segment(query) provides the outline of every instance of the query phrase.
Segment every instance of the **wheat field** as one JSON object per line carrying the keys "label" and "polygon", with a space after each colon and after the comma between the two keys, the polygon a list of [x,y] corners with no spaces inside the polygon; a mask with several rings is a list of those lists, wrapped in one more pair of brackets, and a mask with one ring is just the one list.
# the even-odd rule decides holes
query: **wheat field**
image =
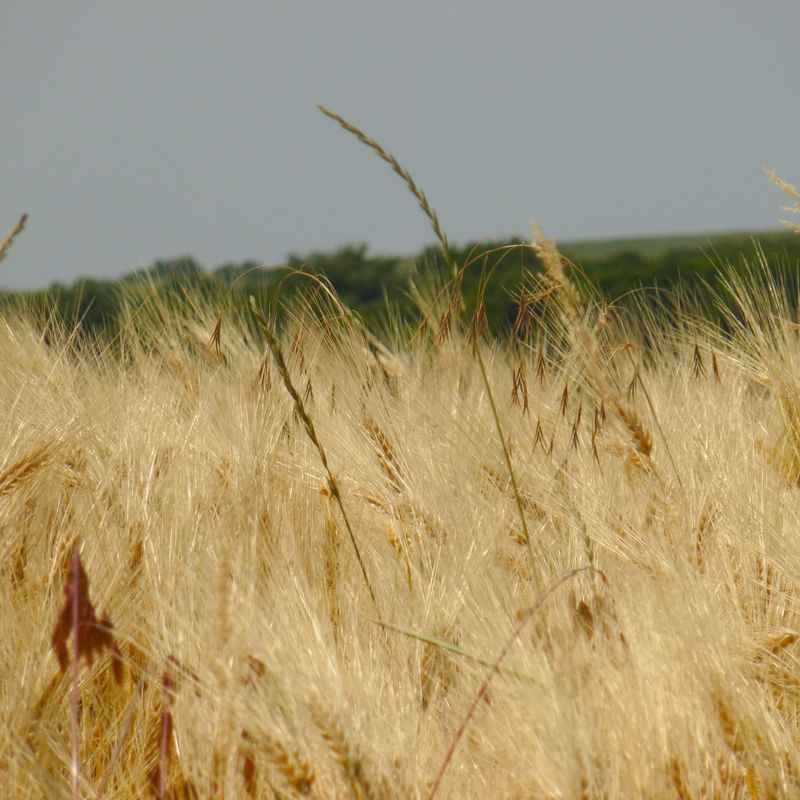
{"label": "wheat field", "polygon": [[[776,798],[800,796],[800,538],[800,363],[796,298],[757,254],[745,276],[730,275],[726,325],[705,323],[684,298],[617,307],[576,288],[574,269],[539,231],[533,242],[546,268],[518,289],[519,315],[509,335],[488,337],[480,306],[469,315],[458,305],[458,266],[417,292],[423,322],[370,333],[319,278],[283,311],[192,301],[177,309],[157,297],[132,305],[114,343],[79,341],[56,321],[9,313],[0,322],[0,705],[0,786],[5,797],[210,798]],[[439,222],[408,174],[384,151],[433,223]]]}

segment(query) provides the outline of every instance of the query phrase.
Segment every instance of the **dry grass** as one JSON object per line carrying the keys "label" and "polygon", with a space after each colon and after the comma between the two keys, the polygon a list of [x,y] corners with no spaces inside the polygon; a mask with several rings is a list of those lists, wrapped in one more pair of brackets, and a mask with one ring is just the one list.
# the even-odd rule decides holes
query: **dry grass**
{"label": "dry grass", "polygon": [[[553,242],[536,235],[545,272],[520,292],[520,313],[510,342],[488,340],[480,314],[464,325],[455,268],[448,297],[419,295],[421,308],[440,327],[378,341],[324,289],[289,312],[279,333],[258,309],[152,306],[129,312],[115,350],[75,346],[66,331],[41,332],[23,315],[0,322],[0,605],[0,787],[5,797],[290,798],[779,798],[800,796],[800,367],[797,310],[758,260],[750,276],[728,282],[738,307],[725,334],[687,315],[618,314],[581,296]],[[405,169],[353,125],[326,111],[392,165],[416,195],[449,256],[437,217]]]}
{"label": "dry grass", "polygon": [[458,270],[450,251],[447,236],[440,223],[436,212],[429,202],[423,191],[419,188],[410,172],[400,164],[396,157],[384,149],[382,145],[374,139],[370,137],[354,124],[335,112],[322,106],[318,106],[321,112],[338,123],[345,130],[354,136],[391,167],[394,172],[403,180],[411,194],[417,199],[420,208],[428,220],[434,233],[441,244],[443,257],[455,282],[458,278]]}
{"label": "dry grass", "polygon": [[[195,341],[218,343],[219,309],[161,316],[160,332],[133,319],[121,338],[122,355],[76,350],[62,337],[41,338],[25,319],[6,319],[0,331],[1,516],[3,585],[0,780],[7,797],[71,797],[71,764],[78,764],[79,796],[132,797],[428,797],[439,774],[436,797],[791,797],[800,791],[797,745],[800,714],[798,577],[800,364],[795,356],[796,321],[774,305],[779,294],[744,294],[739,326],[727,340],[692,321],[648,333],[649,352],[631,326],[599,332],[585,303],[568,324],[584,326],[569,340],[557,322],[509,345],[471,338],[467,329],[454,328],[447,341],[385,342],[378,359],[357,329],[307,313],[290,318],[270,357],[234,308],[225,308],[224,359],[211,357]],[[103,632],[93,653],[65,665],[71,555],[77,540],[88,593],[83,603]],[[364,560],[348,542],[331,475]],[[537,606],[537,599],[566,574],[585,567],[603,572],[579,572]],[[654,427],[654,413],[673,454],[674,469]],[[633,393],[629,351],[641,354]],[[304,399],[286,388],[308,383],[314,388]],[[380,626],[362,566],[380,603]],[[526,375],[527,409],[521,404],[521,375]],[[60,646],[50,641],[61,618]]]}

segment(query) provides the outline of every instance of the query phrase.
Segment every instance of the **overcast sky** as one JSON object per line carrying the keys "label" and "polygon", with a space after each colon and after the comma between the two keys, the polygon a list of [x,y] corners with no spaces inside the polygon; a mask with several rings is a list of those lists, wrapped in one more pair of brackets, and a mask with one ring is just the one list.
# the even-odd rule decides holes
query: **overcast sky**
{"label": "overcast sky", "polygon": [[659,0],[561,2],[405,0],[395,2],[139,0],[0,0],[0,239],[24,210],[30,224],[0,268],[0,287],[34,287],[87,275],[114,277],[157,259],[192,254],[208,267],[245,259],[280,263],[288,254],[364,241],[376,252],[411,254],[433,240],[426,221],[399,179],[375,156],[315,109],[320,102],[348,117],[397,156],[427,193],[451,239],[462,241],[511,233],[526,235],[533,217],[556,239],[776,227],[783,198],[760,171],[766,164],[791,182],[800,182],[800,93],[796,57],[800,15],[799,0]]}

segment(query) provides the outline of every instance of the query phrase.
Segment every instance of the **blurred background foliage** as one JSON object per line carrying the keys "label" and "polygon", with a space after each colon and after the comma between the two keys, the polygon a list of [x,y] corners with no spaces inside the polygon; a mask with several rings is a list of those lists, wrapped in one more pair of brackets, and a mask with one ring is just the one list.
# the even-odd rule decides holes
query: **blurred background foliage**
{"label": "blurred background foliage", "polygon": [[[23,307],[44,318],[55,315],[82,334],[114,335],[124,299],[134,299],[144,290],[155,291],[167,305],[182,303],[188,294],[202,297],[212,303],[243,302],[252,294],[263,304],[289,297],[310,283],[300,272],[326,276],[342,301],[371,324],[380,324],[396,316],[412,321],[420,317],[412,286],[444,286],[448,273],[437,247],[431,246],[414,257],[373,255],[364,244],[351,244],[331,252],[292,253],[284,266],[263,266],[256,262],[226,263],[211,271],[189,256],[160,261],[116,280],[80,279],[71,285],[55,284],[45,290],[18,292],[0,291],[0,312]],[[770,267],[794,279],[800,262],[800,238],[788,230],[573,242],[560,244],[561,253],[573,264],[578,278],[594,287],[608,302],[635,295],[655,304],[659,292],[637,292],[657,286],[662,295],[680,285],[711,312],[710,291],[719,289],[719,271],[742,269],[756,260],[760,248]],[[464,267],[462,290],[468,314],[477,304],[483,274],[487,279],[484,301],[490,329],[496,335],[510,331],[516,312],[516,301],[524,270],[535,274],[540,268],[534,250],[517,240],[472,243],[451,249],[458,264]]]}

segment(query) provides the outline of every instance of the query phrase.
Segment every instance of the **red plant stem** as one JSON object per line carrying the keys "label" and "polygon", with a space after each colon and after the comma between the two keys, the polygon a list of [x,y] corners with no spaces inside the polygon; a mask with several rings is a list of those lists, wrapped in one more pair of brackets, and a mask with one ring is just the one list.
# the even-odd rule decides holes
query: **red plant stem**
{"label": "red plant stem", "polygon": [[166,795],[167,775],[169,756],[169,747],[172,730],[172,718],[170,712],[164,711],[161,718],[161,726],[159,742],[160,767],[159,771],[158,800],[165,800]]}
{"label": "red plant stem", "polygon": [[519,636],[526,624],[545,601],[562,584],[581,573],[589,571],[598,573],[605,584],[607,581],[605,574],[599,569],[592,567],[582,567],[570,571],[559,578],[537,598],[533,605],[526,609],[520,617],[511,634],[493,663],[480,686],[476,695],[460,725],[441,765],[427,800],[433,800],[445,773],[452,759],[458,744],[463,736],[468,725],[494,677],[498,673],[500,664],[504,660],[513,644]]}
{"label": "red plant stem", "polygon": [[79,609],[80,554],[77,542],[73,547],[71,562],[71,579],[73,590],[71,600],[73,643],[72,661],[71,720],[71,736],[72,752],[71,775],[71,790],[72,800],[79,800],[80,759],[79,746],[79,690],[79,667],[80,647],[79,626],[80,622]]}

